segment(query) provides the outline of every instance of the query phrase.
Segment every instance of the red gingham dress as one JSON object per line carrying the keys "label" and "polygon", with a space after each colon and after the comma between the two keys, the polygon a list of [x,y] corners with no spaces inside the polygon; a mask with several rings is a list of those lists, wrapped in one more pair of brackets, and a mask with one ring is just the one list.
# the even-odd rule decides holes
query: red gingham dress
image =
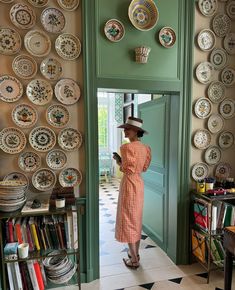
{"label": "red gingham dress", "polygon": [[139,141],[136,141],[122,145],[120,149],[122,160],[122,164],[119,169],[123,172],[123,176],[120,185],[116,219],[115,238],[120,242],[131,243],[135,243],[141,239],[142,221],[142,217],[144,197],[144,184],[141,175],[142,172],[147,170],[149,166],[151,159],[151,150],[149,146],[143,144]]}

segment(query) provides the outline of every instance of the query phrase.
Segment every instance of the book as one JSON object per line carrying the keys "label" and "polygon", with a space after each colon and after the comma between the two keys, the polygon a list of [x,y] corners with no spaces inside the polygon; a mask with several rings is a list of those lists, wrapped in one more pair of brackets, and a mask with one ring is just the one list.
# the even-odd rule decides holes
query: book
{"label": "book", "polygon": [[17,260],[18,256],[17,254],[18,242],[14,242],[12,243],[7,243],[4,248],[3,253],[4,251],[4,256],[6,260]]}
{"label": "book", "polygon": [[29,260],[25,263],[27,263],[27,267],[29,272],[30,279],[34,290],[40,290],[39,287],[37,280],[37,279],[33,263],[33,261]]}
{"label": "book", "polygon": [[27,200],[24,206],[21,211],[23,213],[33,213],[48,212],[49,210],[49,198],[45,199],[40,199],[40,202],[41,204],[39,208],[32,208],[32,206],[34,199],[31,199]]}
{"label": "book", "polygon": [[15,279],[14,278],[13,278],[14,282],[15,289],[19,290],[23,290],[22,278],[21,277],[19,265],[19,262],[13,262],[13,276],[14,277],[15,275]]}
{"label": "book", "polygon": [[29,221],[28,222],[30,226],[30,230],[32,238],[33,238],[33,242],[36,249],[37,250],[39,251],[40,250],[40,246],[38,238],[37,233],[36,227],[34,221],[34,217],[30,217]]}
{"label": "book", "polygon": [[41,269],[38,262],[36,261],[34,261],[33,264],[37,280],[38,284],[40,290],[44,290],[45,289],[42,275],[41,270]]}
{"label": "book", "polygon": [[78,228],[77,217],[77,213],[76,211],[72,211],[72,222],[73,226],[72,228],[73,232],[72,230],[73,236],[73,249],[76,249],[74,250],[78,249]]}
{"label": "book", "polygon": [[[21,273],[23,284],[23,288],[27,290],[33,290],[33,287],[30,276],[27,265],[28,264],[24,261],[25,262],[21,262],[19,263],[20,267],[20,270],[22,274]],[[25,281],[26,285],[24,287],[24,283]],[[23,277],[24,275],[24,279]]]}
{"label": "book", "polygon": [[10,290],[14,290],[14,286],[13,275],[13,264],[11,263],[7,263],[7,270],[8,278],[9,286]]}
{"label": "book", "polygon": [[23,240],[21,228],[21,219],[20,217],[16,219],[14,228],[16,237],[19,244],[22,244],[23,242]]}
{"label": "book", "polygon": [[203,263],[207,262],[206,261],[206,249],[205,236],[204,236],[197,231],[193,229],[192,230],[192,237],[191,235],[192,241],[192,251],[193,255],[194,255]]}
{"label": "book", "polygon": [[206,231],[209,231],[209,215],[208,204],[200,201],[201,200],[195,200],[194,205],[194,223]]}

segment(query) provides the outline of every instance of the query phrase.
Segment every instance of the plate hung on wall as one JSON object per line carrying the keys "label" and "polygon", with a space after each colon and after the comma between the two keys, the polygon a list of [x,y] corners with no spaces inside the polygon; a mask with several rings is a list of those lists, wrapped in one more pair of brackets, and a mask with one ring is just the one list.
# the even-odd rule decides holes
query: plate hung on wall
{"label": "plate hung on wall", "polygon": [[0,98],[2,101],[10,103],[18,101],[21,98],[23,94],[23,86],[21,82],[16,78],[12,76],[8,75],[4,75],[0,77]]}
{"label": "plate hung on wall", "polygon": [[53,130],[47,127],[43,126],[38,126],[40,127],[35,127],[29,134],[29,142],[32,148],[37,151],[41,152],[45,152],[50,150],[55,146],[56,142],[56,135]]}
{"label": "plate hung on wall", "polygon": [[46,162],[48,166],[49,167],[54,170],[59,170],[63,168],[64,168],[67,163],[67,157],[65,152],[59,149],[56,149],[49,151],[46,157]]}
{"label": "plate hung on wall", "polygon": [[231,168],[230,164],[225,162],[225,163],[222,162],[218,164],[215,170],[215,176],[221,178],[228,178],[230,176]]}
{"label": "plate hung on wall", "polygon": [[32,55],[38,57],[43,57],[49,54],[51,50],[51,41],[49,37],[44,31],[38,30],[31,30],[25,35],[24,40],[24,44],[27,51]]}
{"label": "plate hung on wall", "polygon": [[28,98],[33,104],[42,106],[47,104],[52,101],[53,95],[53,91],[52,87],[48,81],[41,79],[35,79],[28,83],[26,90],[26,94]]}
{"label": "plate hung on wall", "polygon": [[36,15],[34,11],[29,5],[17,3],[11,7],[10,14],[10,18],[12,23],[17,27],[21,29],[29,29],[33,27],[36,23]]}
{"label": "plate hung on wall", "polygon": [[235,73],[234,69],[230,67],[226,67],[226,69],[225,67],[221,73],[221,80],[223,84],[227,86],[231,86],[234,85],[235,81]]}
{"label": "plate hung on wall", "polygon": [[204,84],[210,83],[212,79],[214,74],[214,68],[210,62],[201,62],[196,68],[196,76],[198,81]]}
{"label": "plate hung on wall", "polygon": [[40,8],[46,6],[48,2],[48,0],[28,0],[29,3],[34,6]]}
{"label": "plate hung on wall", "polygon": [[9,28],[5,28],[3,27],[1,28],[0,29],[0,53],[6,55],[13,55],[17,53],[18,53],[21,48],[21,44],[22,44],[21,38],[18,32],[13,29]]}
{"label": "plate hung on wall", "polygon": [[235,20],[235,1],[233,0],[229,0],[227,4],[226,5],[226,11],[229,17],[233,20]]}
{"label": "plate hung on wall", "polygon": [[170,27],[164,27],[160,30],[159,35],[159,40],[162,46],[166,47],[164,48],[169,48],[173,47],[176,41],[176,35],[174,30]]}
{"label": "plate hung on wall", "polygon": [[201,13],[205,16],[209,17],[213,16],[216,12],[218,7],[218,3],[217,0],[209,0],[211,1],[205,0],[199,0],[198,2],[198,6]]}
{"label": "plate hung on wall", "polygon": [[205,149],[209,147],[211,142],[211,135],[209,131],[205,129],[200,129],[195,132],[193,139],[194,146],[199,149]]}
{"label": "plate hung on wall", "polygon": [[26,79],[30,79],[34,77],[36,75],[37,71],[37,64],[36,62],[31,56],[27,55],[17,55],[19,56],[15,57],[12,63],[12,68],[14,72],[19,78]]}
{"label": "plate hung on wall", "polygon": [[209,169],[208,164],[200,162],[202,163],[197,163],[193,165],[191,173],[192,174],[192,178],[196,181],[204,179],[208,176]]}
{"label": "plate hung on wall", "polygon": [[216,43],[216,37],[213,31],[209,29],[202,29],[204,30],[200,31],[197,37],[197,42],[200,49],[204,51],[209,51],[213,49]]}
{"label": "plate hung on wall", "polygon": [[207,92],[209,99],[214,103],[218,103],[222,101],[225,97],[225,87],[223,83],[218,81],[214,81],[216,82],[212,82],[209,86]]}
{"label": "plate hung on wall", "polygon": [[218,142],[221,149],[227,149],[234,145],[234,136],[232,132],[228,131],[224,131],[220,134]]}
{"label": "plate hung on wall", "polygon": [[65,25],[65,17],[63,13],[58,9],[53,7],[48,7],[42,11],[40,19],[42,25],[47,32],[54,33],[59,33],[64,29]]}
{"label": "plate hung on wall", "polygon": [[210,55],[210,61],[211,63],[217,71],[218,70],[222,69],[226,66],[227,62],[227,53],[226,51],[222,49],[217,48],[213,50]]}
{"label": "plate hung on wall", "polygon": [[124,38],[125,33],[125,29],[124,26],[119,20],[115,19],[111,19],[107,21],[104,26],[104,31],[106,38],[112,42],[117,42]]}
{"label": "plate hung on wall", "polygon": [[14,123],[18,126],[22,128],[29,128],[35,125],[38,119],[38,114],[35,108],[27,104],[18,104],[12,111],[12,119]]}
{"label": "plate hung on wall", "polygon": [[219,110],[220,114],[226,119],[230,119],[234,117],[235,107],[235,105],[234,100],[230,99],[226,99],[220,103]]}
{"label": "plate hung on wall", "polygon": [[4,128],[0,133],[0,147],[5,153],[12,154],[16,154],[20,152],[25,148],[27,141],[25,134],[19,129],[18,128],[10,127],[6,127],[8,128]]}
{"label": "plate hung on wall", "polygon": [[202,97],[197,100],[194,107],[194,111],[197,117],[203,119],[207,118],[211,113],[212,108],[212,104],[210,100],[206,98]]}
{"label": "plate hung on wall", "polygon": [[35,171],[40,168],[41,164],[41,158],[37,153],[28,151],[26,152],[21,153],[18,159],[18,165],[20,168],[22,170],[26,172],[31,172]]}
{"label": "plate hung on wall", "polygon": [[79,57],[81,52],[81,43],[79,39],[79,38],[72,34],[67,33],[63,33],[58,36],[55,42],[55,49],[58,55],[62,58],[66,60],[73,60]]}
{"label": "plate hung on wall", "polygon": [[213,165],[218,164],[221,158],[221,152],[218,146],[210,146],[205,152],[205,153],[204,157],[207,164],[209,165]]}
{"label": "plate hung on wall", "polygon": [[46,168],[42,168],[35,172],[32,177],[32,183],[35,188],[41,191],[47,191],[52,190],[56,183],[56,176],[54,172],[50,169]]}
{"label": "plate hung on wall", "polygon": [[217,36],[222,37],[226,36],[230,31],[231,29],[231,19],[225,14],[217,14],[213,19],[212,25],[213,29],[213,30]]}
{"label": "plate hung on wall", "polygon": [[72,168],[66,168],[60,172],[59,177],[59,182],[62,187],[73,187],[81,184],[82,179],[82,175],[80,171],[78,169]]}
{"label": "plate hung on wall", "polygon": [[72,105],[77,102],[80,98],[81,93],[80,88],[76,81],[75,81],[72,79],[64,78],[57,82],[54,89],[56,98],[62,103],[66,105]]}
{"label": "plate hung on wall", "polygon": [[49,80],[54,81],[58,80],[61,77],[62,73],[62,65],[57,59],[50,57],[48,57],[41,62],[40,69],[41,72],[44,77]]}
{"label": "plate hung on wall", "polygon": [[70,118],[70,115],[68,109],[64,106],[60,104],[53,104],[47,109],[46,114],[46,118],[48,123],[52,126],[56,128],[61,128],[65,127],[68,123]]}
{"label": "plate hung on wall", "polygon": [[61,130],[58,135],[58,143],[61,148],[66,151],[73,151],[80,148],[80,147],[82,143],[82,137],[81,133],[77,130],[73,128],[66,128],[62,130]]}
{"label": "plate hung on wall", "polygon": [[224,125],[224,119],[220,116],[222,115],[216,114],[212,114],[209,118],[207,124],[209,131],[213,134],[215,134],[219,132],[223,129]]}
{"label": "plate hung on wall", "polygon": [[223,44],[224,44],[224,47],[227,52],[232,55],[235,54],[235,33],[232,32],[225,36]]}
{"label": "plate hung on wall", "polygon": [[79,5],[79,0],[57,0],[57,2],[61,8],[62,8],[67,11],[72,11],[76,10]]}

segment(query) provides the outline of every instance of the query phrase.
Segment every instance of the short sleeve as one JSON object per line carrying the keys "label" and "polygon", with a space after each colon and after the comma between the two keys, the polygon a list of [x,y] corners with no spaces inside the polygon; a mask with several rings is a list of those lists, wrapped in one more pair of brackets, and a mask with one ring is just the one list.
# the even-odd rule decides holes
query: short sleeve
{"label": "short sleeve", "polygon": [[120,170],[123,172],[128,174],[135,173],[136,162],[136,158],[134,150],[129,144],[125,144],[121,146],[120,149],[122,159],[122,163],[120,167]]}
{"label": "short sleeve", "polygon": [[150,164],[151,160],[151,149],[148,145],[146,149],[147,149],[147,151],[146,158],[143,169],[144,172],[147,170]]}

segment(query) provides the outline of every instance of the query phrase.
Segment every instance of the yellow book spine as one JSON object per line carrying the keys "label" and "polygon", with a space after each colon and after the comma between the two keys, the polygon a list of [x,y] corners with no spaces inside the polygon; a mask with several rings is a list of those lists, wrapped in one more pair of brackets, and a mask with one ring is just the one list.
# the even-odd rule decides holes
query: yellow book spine
{"label": "yellow book spine", "polygon": [[36,249],[39,251],[40,249],[39,241],[37,235],[35,224],[30,224],[30,226],[32,233],[33,238]]}

